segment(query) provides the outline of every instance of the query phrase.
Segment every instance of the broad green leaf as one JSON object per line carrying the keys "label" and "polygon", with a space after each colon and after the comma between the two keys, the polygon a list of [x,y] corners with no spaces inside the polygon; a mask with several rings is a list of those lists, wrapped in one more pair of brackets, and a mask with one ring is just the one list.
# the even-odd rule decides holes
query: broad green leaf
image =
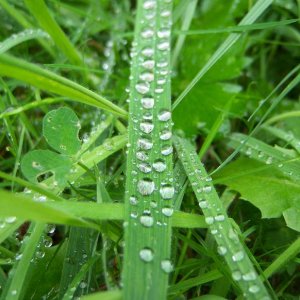
{"label": "broad green leaf", "polygon": [[54,73],[41,68],[34,64],[13,57],[5,54],[0,54],[0,75],[15,78],[33,85],[39,88],[59,95],[64,96],[76,101],[99,108],[103,109],[127,119],[127,112],[103,97],[76,83]]}
{"label": "broad green leaf", "polygon": [[[263,218],[271,218],[280,217],[284,211],[290,208],[294,208],[296,214],[296,206],[300,199],[300,186],[299,182],[292,181],[287,177],[283,176],[281,172],[274,167],[265,165],[252,159],[244,158],[240,158],[226,166],[215,175],[216,182],[223,184],[240,193],[242,198],[248,201],[258,208],[260,209]],[[289,225],[293,224],[293,219],[289,219]]]}
{"label": "broad green leaf", "polygon": [[21,168],[23,173],[27,179],[33,182],[37,183],[39,182],[38,177],[44,175],[53,175],[56,182],[58,186],[62,186],[66,185],[68,175],[72,166],[72,160],[67,156],[61,155],[56,153],[49,150],[34,150],[26,154],[25,154],[21,162]]}
{"label": "broad green leaf", "polygon": [[[283,210],[283,215],[286,222],[287,226],[299,232],[300,232],[300,199],[296,199],[298,200],[296,205],[289,208],[284,211]],[[300,186],[299,189],[300,191]]]}
{"label": "broad green leaf", "polygon": [[52,148],[61,153],[67,155],[75,155],[79,150],[81,146],[81,143],[78,137],[78,135],[80,128],[80,122],[77,116],[73,110],[67,107],[62,107],[56,110],[53,110],[47,113],[43,120],[43,134],[47,142]]}

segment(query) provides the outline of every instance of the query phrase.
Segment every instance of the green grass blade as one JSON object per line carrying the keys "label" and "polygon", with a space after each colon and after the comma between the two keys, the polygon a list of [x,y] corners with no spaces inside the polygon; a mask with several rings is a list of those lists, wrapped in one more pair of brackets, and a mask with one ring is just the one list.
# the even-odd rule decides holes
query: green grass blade
{"label": "green grass blade", "polygon": [[19,252],[22,254],[20,261],[16,262],[6,285],[1,297],[1,300],[9,300],[22,299],[23,294],[24,290],[23,291],[24,284],[26,277],[28,271],[33,257],[34,251],[40,242],[42,234],[43,234],[45,226],[44,224],[37,224],[36,226],[32,225],[34,228],[30,236],[23,244]]}
{"label": "green grass blade", "polygon": [[[185,89],[179,96],[173,104],[172,109],[176,108],[184,98],[197,83],[224,55],[239,39],[242,35],[239,33],[231,33],[228,37],[216,51],[204,66],[198,73]],[[272,3],[272,0],[260,0],[256,2],[256,3],[238,25],[249,25],[255,22],[265,11]]]}
{"label": "green grass blade", "polygon": [[258,276],[251,262],[232,225],[213,185],[210,178],[206,172],[191,144],[180,138],[176,138],[175,143],[178,154],[181,160],[198,201],[199,205],[202,210],[211,233],[217,242],[219,255],[224,258],[232,274],[232,278],[236,281],[246,299],[269,299],[268,293],[262,282]]}
{"label": "green grass blade", "polygon": [[172,271],[172,265],[170,261],[171,228],[170,216],[173,214],[172,199],[174,195],[172,161],[171,127],[170,62],[170,38],[172,7],[172,1],[159,0],[155,1],[139,0],[135,25],[135,36],[133,45],[131,74],[130,95],[129,148],[126,173],[125,226],[125,248],[123,272],[124,299],[128,300],[153,299],[167,299],[168,274]]}
{"label": "green grass blade", "polygon": [[35,65],[2,53],[0,56],[0,75],[15,78],[30,84],[44,90],[58,94],[62,96],[68,97],[84,104],[93,106],[108,111],[121,117],[126,118],[127,112],[117,106],[108,100],[101,96],[80,85],[54,73],[43,69]]}
{"label": "green grass blade", "polygon": [[24,2],[32,14],[38,21],[43,29],[51,36],[57,46],[73,64],[79,65],[83,64],[83,61],[75,47],[72,44],[68,38],[52,16],[51,15],[44,1],[44,0],[33,1],[31,0],[25,0]]}
{"label": "green grass blade", "polygon": [[1,54],[18,45],[24,42],[32,39],[41,38],[49,38],[49,35],[45,32],[41,30],[37,29],[29,29],[13,35],[8,38],[0,43],[0,54]]}
{"label": "green grass blade", "polygon": [[92,294],[81,297],[81,300],[121,300],[123,299],[122,294],[122,292],[118,290],[114,291],[109,291],[97,293]]}

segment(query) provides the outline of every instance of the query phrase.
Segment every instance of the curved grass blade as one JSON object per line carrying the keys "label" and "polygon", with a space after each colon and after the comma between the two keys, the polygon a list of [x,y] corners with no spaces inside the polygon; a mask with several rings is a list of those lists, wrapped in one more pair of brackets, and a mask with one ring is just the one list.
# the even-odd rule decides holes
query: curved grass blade
{"label": "curved grass blade", "polygon": [[267,291],[261,280],[258,276],[251,261],[247,255],[247,253],[240,241],[237,234],[232,225],[213,185],[210,178],[206,172],[191,144],[181,138],[175,138],[175,145],[180,159],[184,167],[200,206],[202,210],[211,233],[215,239],[218,245],[218,252],[220,256],[223,256],[232,274],[232,278],[240,288],[243,293],[243,297],[250,300],[261,299],[270,299]]}
{"label": "curved grass blade", "polygon": [[135,25],[135,37],[133,42],[130,93],[130,97],[129,146],[126,175],[125,222],[125,248],[123,272],[124,300],[153,299],[166,299],[168,282],[168,275],[173,269],[170,259],[171,229],[170,218],[173,212],[172,201],[174,194],[172,162],[171,126],[170,63],[170,44],[172,5],[172,1],[159,0],[155,1],[139,0]]}
{"label": "curved grass blade", "polygon": [[39,29],[28,29],[16,34],[14,34],[5,40],[1,42],[0,43],[0,54],[1,54],[18,45],[24,42],[32,39],[43,38],[49,38],[49,35],[45,32]]}
{"label": "curved grass blade", "polygon": [[35,1],[29,0],[24,0],[25,4],[32,14],[38,21],[43,29],[51,36],[57,46],[73,64],[79,65],[83,64],[83,61],[75,47],[64,33],[60,27],[50,13],[44,1],[44,0]]}
{"label": "curved grass blade", "polygon": [[[204,66],[198,73],[185,89],[179,96],[174,103],[172,107],[173,111],[177,107],[184,98],[197,83],[216,63],[218,61],[223,57],[234,44],[238,41],[241,36],[241,33],[231,33],[228,37],[216,51]],[[265,11],[272,3],[272,0],[258,0],[248,13],[242,20],[238,25],[249,25],[255,22]]]}
{"label": "curved grass blade", "polygon": [[52,72],[43,69],[35,65],[13,57],[6,54],[0,54],[0,75],[15,78],[47,91],[67,97],[87,105],[90,105],[110,112],[124,118],[127,118],[127,112],[103,97],[76,83]]}

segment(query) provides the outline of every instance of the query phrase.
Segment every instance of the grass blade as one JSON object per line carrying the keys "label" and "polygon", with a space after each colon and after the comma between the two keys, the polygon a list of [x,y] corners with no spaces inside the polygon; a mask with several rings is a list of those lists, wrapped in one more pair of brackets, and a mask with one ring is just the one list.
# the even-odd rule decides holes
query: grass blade
{"label": "grass blade", "polygon": [[247,299],[269,299],[268,293],[262,282],[255,271],[254,267],[238,237],[238,236],[232,225],[213,185],[210,178],[206,172],[191,144],[180,138],[175,138],[176,149],[188,176],[197,199],[205,217],[206,222],[209,226],[210,231],[218,245],[218,253],[223,256],[231,272],[233,280],[235,280],[243,293],[243,297]]}
{"label": "grass blade", "polygon": [[58,94],[62,96],[68,97],[84,104],[89,105],[106,110],[121,117],[126,118],[127,112],[117,106],[108,100],[101,96],[74,82],[52,72],[43,69],[35,65],[2,53],[0,56],[0,75],[15,78],[30,84],[44,90]]}
{"label": "grass blade", "polygon": [[[172,107],[172,110],[176,108],[184,98],[197,83],[216,63],[216,62],[220,60],[229,49],[238,41],[241,36],[241,33],[231,33],[228,37],[211,57],[208,61],[204,66],[175,101]],[[251,9],[248,13],[242,20],[238,25],[249,25],[255,22],[265,11],[272,3],[272,0],[259,0]]]}
{"label": "grass blade", "polygon": [[172,199],[174,195],[172,161],[171,126],[170,63],[170,38],[172,7],[172,1],[159,0],[155,1],[139,0],[135,25],[135,35],[132,53],[132,60],[130,94],[129,151],[127,159],[125,213],[125,248],[123,274],[124,296],[125,300],[154,299],[167,299],[168,274],[172,271],[172,265],[170,261],[171,228],[170,216],[173,214]]}
{"label": "grass blade", "polygon": [[25,0],[26,5],[32,14],[38,21],[43,29],[51,36],[57,46],[73,64],[79,65],[83,64],[82,58],[80,56],[78,52],[64,33],[53,17],[51,15],[44,1],[44,0],[33,1],[31,0]]}

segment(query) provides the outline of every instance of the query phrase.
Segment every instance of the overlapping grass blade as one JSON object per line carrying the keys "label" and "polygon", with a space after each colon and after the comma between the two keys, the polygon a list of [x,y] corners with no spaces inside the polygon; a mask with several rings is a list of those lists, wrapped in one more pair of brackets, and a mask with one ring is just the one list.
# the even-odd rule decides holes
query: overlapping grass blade
{"label": "overlapping grass blade", "polygon": [[0,57],[0,75],[15,78],[30,84],[41,89],[70,98],[73,100],[105,110],[124,118],[127,118],[127,112],[103,97],[76,83],[52,72],[43,69],[38,66],[13,57],[3,53]]}
{"label": "overlapping grass blade", "polygon": [[233,280],[237,283],[246,299],[269,299],[268,293],[261,280],[258,276],[252,263],[247,254],[247,252],[240,241],[237,233],[232,225],[213,185],[211,180],[191,144],[184,140],[179,138],[175,138],[175,144],[180,160],[181,160],[198,201],[210,230],[218,245],[218,252],[225,260],[231,272]]}
{"label": "overlapping grass blade", "polygon": [[[204,66],[198,73],[185,89],[179,96],[173,104],[172,107],[174,110],[184,98],[197,83],[224,55],[239,39],[242,35],[239,33],[231,33],[228,37],[210,58]],[[256,2],[256,3],[238,25],[249,25],[255,22],[265,11],[272,3],[272,0],[260,0]]]}

